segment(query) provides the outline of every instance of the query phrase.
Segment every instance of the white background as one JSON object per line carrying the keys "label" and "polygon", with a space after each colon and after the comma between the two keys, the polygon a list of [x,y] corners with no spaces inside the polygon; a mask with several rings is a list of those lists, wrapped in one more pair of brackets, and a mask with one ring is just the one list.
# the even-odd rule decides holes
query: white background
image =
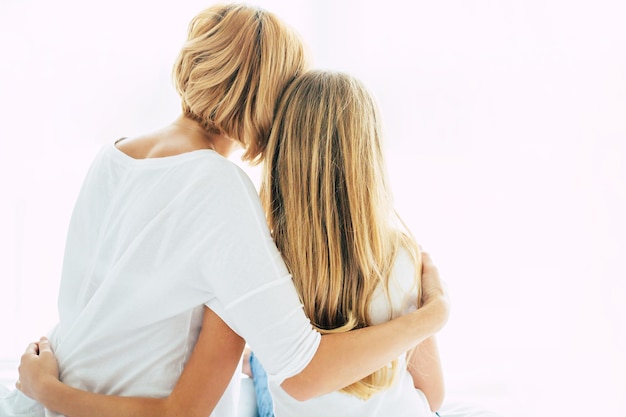
{"label": "white background", "polygon": [[[398,209],[423,247],[433,255],[452,292],[453,316],[439,338],[448,383],[448,397],[471,399],[510,416],[626,416],[626,269],[623,265],[626,239],[626,5],[619,0],[419,1],[256,1],[296,27],[310,47],[316,67],[349,71],[364,81],[381,105],[387,138],[389,167]],[[65,233],[78,187],[95,151],[106,142],[162,126],[178,116],[178,100],[170,80],[170,68],[185,36],[188,21],[210,1],[155,2],[144,0],[110,0],[106,2],[4,0],[0,1],[0,362],[5,380],[14,378],[16,361],[27,343],[48,331],[56,321],[56,299]],[[256,182],[258,170],[248,171]]]}

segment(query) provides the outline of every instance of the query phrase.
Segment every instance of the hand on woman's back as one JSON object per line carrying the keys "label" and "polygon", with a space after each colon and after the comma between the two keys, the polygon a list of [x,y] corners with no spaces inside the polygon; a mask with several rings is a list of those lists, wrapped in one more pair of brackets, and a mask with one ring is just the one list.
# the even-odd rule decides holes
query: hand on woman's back
{"label": "hand on woman's back", "polygon": [[445,316],[447,322],[450,310],[450,302],[447,289],[445,283],[440,279],[439,272],[428,253],[422,251],[422,274],[421,278],[422,292],[421,300],[423,306],[433,302],[438,302],[442,309],[442,312]]}

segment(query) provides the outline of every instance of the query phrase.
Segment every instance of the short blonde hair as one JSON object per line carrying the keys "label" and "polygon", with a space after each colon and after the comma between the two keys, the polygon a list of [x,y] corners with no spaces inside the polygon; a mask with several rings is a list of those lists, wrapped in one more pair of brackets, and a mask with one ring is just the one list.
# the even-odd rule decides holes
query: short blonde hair
{"label": "short blonde hair", "polygon": [[173,73],[174,81],[182,102],[182,108],[184,115],[201,123],[208,131],[226,135],[238,141],[246,150],[242,158],[253,163],[258,163],[266,146],[277,102],[285,87],[297,76],[305,70],[308,64],[305,48],[298,34],[274,15],[262,9],[241,4],[212,5],[193,18],[189,26],[188,37],[175,63]]}

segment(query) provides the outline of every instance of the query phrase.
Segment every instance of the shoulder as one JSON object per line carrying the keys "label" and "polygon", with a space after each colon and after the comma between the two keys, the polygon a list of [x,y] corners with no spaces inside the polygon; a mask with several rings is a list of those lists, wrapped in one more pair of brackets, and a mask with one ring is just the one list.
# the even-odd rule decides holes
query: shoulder
{"label": "shoulder", "polygon": [[243,228],[242,233],[258,224],[262,224],[266,228],[265,216],[257,190],[245,171],[232,161],[217,154],[205,155],[199,160],[186,173],[186,177],[191,178],[187,184],[187,200],[192,201],[195,208],[209,211],[223,221],[236,219],[228,229]]}
{"label": "shoulder", "polygon": [[245,171],[232,161],[214,152],[209,152],[200,160],[196,161],[195,172],[194,176],[198,183],[221,189],[225,192],[236,195],[240,194],[245,195],[252,195],[258,200],[258,194],[254,185]]}

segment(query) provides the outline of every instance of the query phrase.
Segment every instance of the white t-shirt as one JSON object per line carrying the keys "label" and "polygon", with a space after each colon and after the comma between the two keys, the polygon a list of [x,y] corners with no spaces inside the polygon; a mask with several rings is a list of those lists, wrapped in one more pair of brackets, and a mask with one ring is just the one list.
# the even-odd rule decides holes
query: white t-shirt
{"label": "white t-shirt", "polygon": [[[338,392],[330,393],[308,401],[300,402],[291,397],[275,382],[270,380],[268,384],[274,403],[275,417],[371,417],[375,416],[384,417],[405,417],[432,416],[426,397],[421,391],[414,388],[412,377],[407,369],[406,356],[398,357],[398,373],[393,385],[389,389],[379,392],[366,401],[360,399],[354,396]],[[400,250],[393,269],[389,284],[389,301],[385,295],[382,288],[377,288],[370,304],[370,313],[373,324],[379,324],[415,310],[417,298],[417,289],[414,283],[415,270],[411,259],[405,250]]]}
{"label": "white t-shirt", "polygon": [[[304,313],[290,276],[270,235],[256,190],[245,173],[238,167],[212,150],[200,150],[170,157],[135,160],[109,144],[99,153],[88,173],[75,206],[68,232],[59,298],[59,322],[49,338],[59,361],[61,380],[69,385],[96,393],[156,397],[167,396],[175,385],[195,344],[201,324],[203,305],[209,306],[242,336],[263,361],[271,378],[279,383],[301,371],[314,355],[320,340]],[[239,380],[236,375],[213,415],[221,417],[235,416]],[[12,404],[23,403],[14,415],[42,415],[25,397]],[[2,417],[12,416],[7,400],[0,399]]]}

